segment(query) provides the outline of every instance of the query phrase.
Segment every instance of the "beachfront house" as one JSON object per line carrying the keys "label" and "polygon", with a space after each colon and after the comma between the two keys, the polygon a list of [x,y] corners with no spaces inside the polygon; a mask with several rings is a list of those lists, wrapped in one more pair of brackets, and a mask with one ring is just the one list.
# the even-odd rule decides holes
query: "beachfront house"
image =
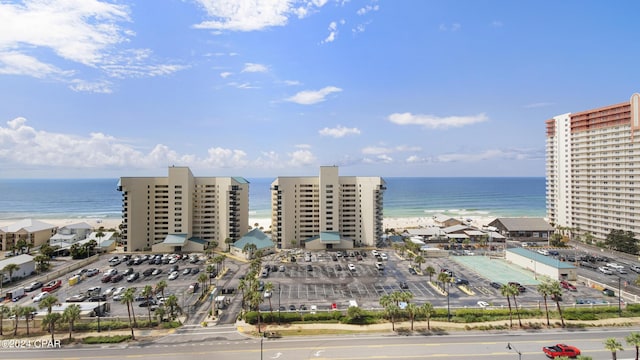
{"label": "beachfront house", "polygon": [[[30,248],[36,248],[48,242],[51,237],[57,232],[57,226],[33,219],[24,219],[6,226],[0,227],[0,252],[4,257],[8,256],[12,256],[14,252],[18,254],[25,252]],[[23,248],[16,248],[22,243]]]}
{"label": "beachfront house", "polygon": [[543,218],[523,218],[498,218],[492,221],[489,225],[495,227],[499,233],[506,237],[509,240],[524,242],[548,242],[551,236],[554,232],[554,228]]}
{"label": "beachfront house", "polygon": [[[275,244],[268,235],[267,235],[258,228],[254,228],[240,239],[232,244],[230,248],[230,253],[235,256],[241,257],[247,259],[251,259],[256,251],[260,250],[263,255],[273,254],[275,251]],[[252,248],[252,251],[247,249]]]}

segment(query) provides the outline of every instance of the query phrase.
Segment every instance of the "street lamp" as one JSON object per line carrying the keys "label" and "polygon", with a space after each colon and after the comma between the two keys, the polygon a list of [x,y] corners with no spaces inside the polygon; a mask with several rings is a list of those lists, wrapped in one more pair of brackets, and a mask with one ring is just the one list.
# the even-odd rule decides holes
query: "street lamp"
{"label": "street lamp", "polygon": [[506,347],[506,349],[515,351],[518,355],[518,359],[521,360],[522,353],[514,347],[509,343],[508,343]]}
{"label": "street lamp", "polygon": [[621,278],[622,277],[618,276],[618,307],[619,317],[623,316],[622,315],[621,304]]}
{"label": "street lamp", "polygon": [[449,323],[451,318],[450,309],[450,279],[448,279],[447,282],[447,307],[448,321]]}
{"label": "street lamp", "polygon": [[278,325],[282,324],[281,323],[281,315],[280,317],[281,311],[281,284],[278,284],[278,293],[279,291],[278,299]]}

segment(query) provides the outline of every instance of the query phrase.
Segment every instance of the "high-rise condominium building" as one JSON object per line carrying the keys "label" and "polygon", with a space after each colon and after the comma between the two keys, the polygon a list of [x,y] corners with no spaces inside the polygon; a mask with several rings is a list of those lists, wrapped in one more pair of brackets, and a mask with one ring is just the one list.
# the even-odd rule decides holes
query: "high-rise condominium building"
{"label": "high-rise condominium building", "polygon": [[122,238],[125,250],[130,252],[151,249],[153,245],[164,242],[167,238],[178,234],[184,238],[197,240],[208,245],[215,241],[219,247],[224,248],[226,239],[237,240],[248,231],[249,187],[248,181],[240,177],[194,177],[188,167],[169,167],[168,177],[122,177],[118,185],[118,190],[122,192],[123,219]]}
{"label": "high-rise condominium building", "polygon": [[546,188],[547,210],[549,221],[552,225],[572,228],[583,234],[589,233],[597,240],[605,239],[611,230],[633,231],[640,239],[640,136],[640,95],[636,93],[626,102],[585,111],[560,115],[546,121]]}
{"label": "high-rise condominium building", "polygon": [[272,200],[272,239],[278,248],[311,247],[309,241],[316,240],[313,248],[343,248],[347,246],[374,246],[383,234],[383,193],[385,189],[385,181],[379,177],[367,177],[339,176],[337,166],[322,166],[319,177],[279,177],[271,184]]}

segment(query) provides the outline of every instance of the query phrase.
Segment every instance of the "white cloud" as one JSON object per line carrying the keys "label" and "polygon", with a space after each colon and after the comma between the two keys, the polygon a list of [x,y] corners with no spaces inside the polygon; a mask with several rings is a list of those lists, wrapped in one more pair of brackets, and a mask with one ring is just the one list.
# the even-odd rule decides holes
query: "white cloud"
{"label": "white cloud", "polygon": [[417,125],[433,129],[444,129],[454,127],[460,127],[477,123],[483,122],[488,120],[488,117],[484,113],[470,116],[459,116],[439,117],[431,115],[404,113],[396,113],[389,115],[388,120],[399,125]]}
{"label": "white cloud", "polygon": [[[99,0],[69,0],[59,1],[25,0],[18,4],[0,2],[0,74],[24,75],[39,78],[49,78],[70,83],[70,88],[83,91],[70,77],[78,77],[78,69],[70,70],[61,69],[61,66],[83,65],[85,70],[93,70],[97,69],[112,77],[147,76],[165,75],[182,69],[184,67],[173,65],[150,65],[150,51],[146,49],[135,49],[123,50],[118,47],[129,42],[134,33],[120,24],[130,22],[129,7]],[[48,51],[37,51],[44,48]]]}
{"label": "white cloud", "polygon": [[439,29],[441,31],[448,31],[455,32],[460,30],[461,28],[461,24],[459,23],[453,23],[449,25],[444,24],[440,24]]}
{"label": "white cloud", "polygon": [[361,150],[363,154],[372,155],[388,154],[397,152],[418,151],[422,149],[419,147],[414,147],[403,145],[394,147],[376,146],[365,147]]}
{"label": "white cloud", "polygon": [[496,21],[498,20],[491,22],[491,26],[496,28],[504,26],[502,25],[504,24],[500,21]]}
{"label": "white cloud", "polygon": [[539,158],[538,154],[540,150],[532,149],[489,149],[481,152],[463,153],[454,153],[437,155],[434,159],[438,162],[476,162],[493,159],[516,160],[529,160]]}
{"label": "white cloud", "polygon": [[228,72],[223,72],[219,74],[221,76],[219,77],[226,78],[232,75],[234,73]]}
{"label": "white cloud", "polygon": [[32,168],[51,169],[58,168],[64,172],[70,169],[79,170],[90,170],[107,169],[111,171],[115,168],[125,168],[131,171],[163,168],[172,164],[191,167],[195,169],[229,168],[238,169],[287,169],[315,164],[317,160],[311,149],[311,145],[302,143],[295,145],[295,150],[285,155],[272,151],[261,152],[257,159],[250,159],[247,153],[240,149],[232,149],[216,146],[209,147],[203,157],[193,154],[182,154],[164,144],[154,144],[147,152],[140,150],[139,140],[122,139],[102,133],[91,133],[85,136],[50,132],[36,129],[28,125],[25,118],[20,117],[6,122],[6,127],[0,126],[0,165],[4,168],[14,168],[27,169]]}
{"label": "white cloud", "polygon": [[335,41],[336,37],[338,33],[337,28],[337,22],[334,21],[329,24],[328,28],[329,32],[328,36],[323,40],[322,39],[321,43],[329,43]]}
{"label": "white cloud", "polygon": [[357,128],[349,128],[338,125],[337,127],[333,128],[324,128],[319,131],[319,134],[323,136],[330,136],[335,138],[339,138],[344,137],[344,136],[354,134],[354,135],[358,135],[362,132]]}
{"label": "white cloud", "polygon": [[87,81],[79,79],[75,79],[70,82],[70,88],[75,91],[80,92],[105,93],[105,94],[112,93],[112,83],[106,80],[100,81]]}
{"label": "white cloud", "polygon": [[242,72],[249,72],[253,73],[254,72],[268,72],[268,67],[264,65],[255,63],[245,63],[245,66]]}
{"label": "white cloud", "polygon": [[290,86],[296,86],[301,84],[300,81],[294,80],[284,80],[284,84]]}
{"label": "white cloud", "polygon": [[314,163],[316,159],[311,150],[301,149],[288,154],[290,158],[287,163],[291,166],[297,167],[302,166],[310,165]]}
{"label": "white cloud", "polygon": [[375,4],[377,5],[367,5],[359,9],[358,9],[356,13],[361,16],[373,11],[378,11],[379,9],[379,5]]}
{"label": "white cloud", "polygon": [[329,86],[319,90],[313,91],[309,90],[299,92],[293,96],[284,100],[288,101],[303,105],[309,105],[314,104],[325,101],[326,97],[330,94],[343,91],[339,87]]}
{"label": "white cloud", "polygon": [[278,26],[285,26],[288,22],[290,16],[295,16],[299,18],[304,18],[310,13],[324,6],[328,0],[195,0],[211,19],[194,25],[195,28],[204,29],[239,31],[256,31]]}

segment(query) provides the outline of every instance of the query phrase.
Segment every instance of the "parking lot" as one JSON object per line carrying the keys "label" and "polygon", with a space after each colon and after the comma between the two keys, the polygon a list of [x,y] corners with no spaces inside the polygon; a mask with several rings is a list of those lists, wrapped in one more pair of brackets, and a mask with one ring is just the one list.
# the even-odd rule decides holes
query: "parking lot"
{"label": "parking lot", "polygon": [[[98,287],[102,296],[99,301],[105,301],[110,308],[109,316],[118,317],[127,317],[127,307],[114,295],[115,289],[122,287],[127,288],[136,287],[136,295],[141,295],[142,289],[147,285],[156,286],[162,279],[168,283],[164,291],[165,297],[174,294],[178,297],[179,305],[186,308],[196,299],[199,293],[194,294],[190,288],[191,284],[196,283],[200,273],[206,270],[202,260],[194,264],[190,263],[188,257],[173,264],[151,264],[147,261],[143,262],[138,265],[127,265],[126,261],[117,264],[108,262],[113,256],[108,255],[102,257],[97,261],[80,270],[72,272],[61,278],[63,285],[52,293],[61,303],[76,296],[76,301],[81,300],[98,302],[98,297],[91,298],[87,293],[89,289]],[[113,269],[120,274],[125,274],[129,268],[134,273],[139,273],[139,277],[132,281],[127,281],[127,276],[123,276],[119,281],[113,282],[113,278],[108,282],[102,282],[104,274]],[[29,295],[16,303],[21,306],[31,305],[38,308],[38,303],[33,299],[41,290],[37,290],[26,295]],[[139,306],[142,302],[141,297],[134,303],[136,307],[134,311],[138,314],[147,314],[147,309]],[[179,276],[174,280],[168,280],[169,270],[174,266],[178,266]],[[84,272],[77,284],[71,286],[69,279],[75,275]],[[142,273],[151,268],[162,270],[159,274],[146,276]],[[93,276],[86,276],[88,269],[97,269],[98,273]],[[191,270],[188,275],[182,274],[185,268],[197,269],[197,273]],[[123,259],[123,254],[118,257]]]}
{"label": "parking lot", "polygon": [[[449,287],[449,297],[443,295],[428,284],[429,276],[425,274],[415,274],[410,271],[411,262],[403,258],[390,249],[379,250],[385,254],[386,261],[375,257],[370,250],[349,251],[344,255],[329,251],[282,253],[266,256],[262,263],[272,268],[266,276],[258,279],[264,283],[271,282],[274,290],[269,302],[266,297],[260,308],[264,311],[279,308],[285,310],[315,307],[319,310],[329,310],[334,303],[338,309],[346,309],[352,301],[366,309],[380,309],[379,300],[382,295],[400,291],[410,291],[413,295],[412,302],[419,304],[430,302],[436,307],[444,307],[448,304],[452,308],[478,307],[481,301],[493,307],[507,307],[507,301],[498,288],[491,287],[490,283],[496,281],[489,272],[467,261],[480,256],[454,256],[446,258],[427,258],[421,269],[431,266],[437,271],[431,280],[436,281],[437,273],[444,269],[450,270],[455,279],[461,279],[468,283],[469,293],[464,291],[453,283]],[[53,293],[62,302],[75,295],[84,294],[92,287],[99,287],[111,309],[109,315],[122,318],[127,316],[126,305],[120,302],[113,292],[120,287],[136,287],[138,296],[146,285],[156,286],[162,279],[166,281],[165,297],[175,293],[181,306],[187,310],[199,295],[190,288],[206,267],[202,259],[193,265],[187,257],[174,263],[150,264],[148,260],[138,265],[124,263],[109,263],[110,255],[105,255],[83,269],[95,268],[99,271],[97,275],[88,277],[86,272],[77,285],[70,285],[69,278],[79,271],[74,271],[61,278],[63,285]],[[527,307],[540,307],[543,300],[536,287],[538,280],[534,274],[498,259],[492,259],[493,269],[514,274],[514,281],[520,282],[526,290],[518,296],[518,304]],[[247,273],[249,266],[247,262],[227,258],[224,265],[230,270],[220,279],[210,279],[223,289],[229,303],[230,314],[240,309],[241,296],[237,290],[239,279]],[[613,300],[600,291],[575,282],[575,291],[563,290],[563,305],[572,305],[578,302],[601,303]],[[116,269],[120,275],[130,270],[141,275],[130,283],[124,276],[119,282],[102,282],[103,275],[111,269]],[[617,289],[618,278],[598,273],[597,269],[579,268],[580,274],[611,284],[610,288]],[[17,305],[39,305],[31,299],[40,291],[33,291]],[[173,280],[169,280],[170,268],[178,265],[178,276]],[[136,314],[147,315],[147,309],[139,306],[142,301],[137,301]],[[620,274],[628,284],[637,274]],[[182,274],[185,268],[197,269],[197,273]],[[151,269],[157,269],[161,273],[153,273]],[[229,315],[228,321],[233,321],[234,317]]]}

